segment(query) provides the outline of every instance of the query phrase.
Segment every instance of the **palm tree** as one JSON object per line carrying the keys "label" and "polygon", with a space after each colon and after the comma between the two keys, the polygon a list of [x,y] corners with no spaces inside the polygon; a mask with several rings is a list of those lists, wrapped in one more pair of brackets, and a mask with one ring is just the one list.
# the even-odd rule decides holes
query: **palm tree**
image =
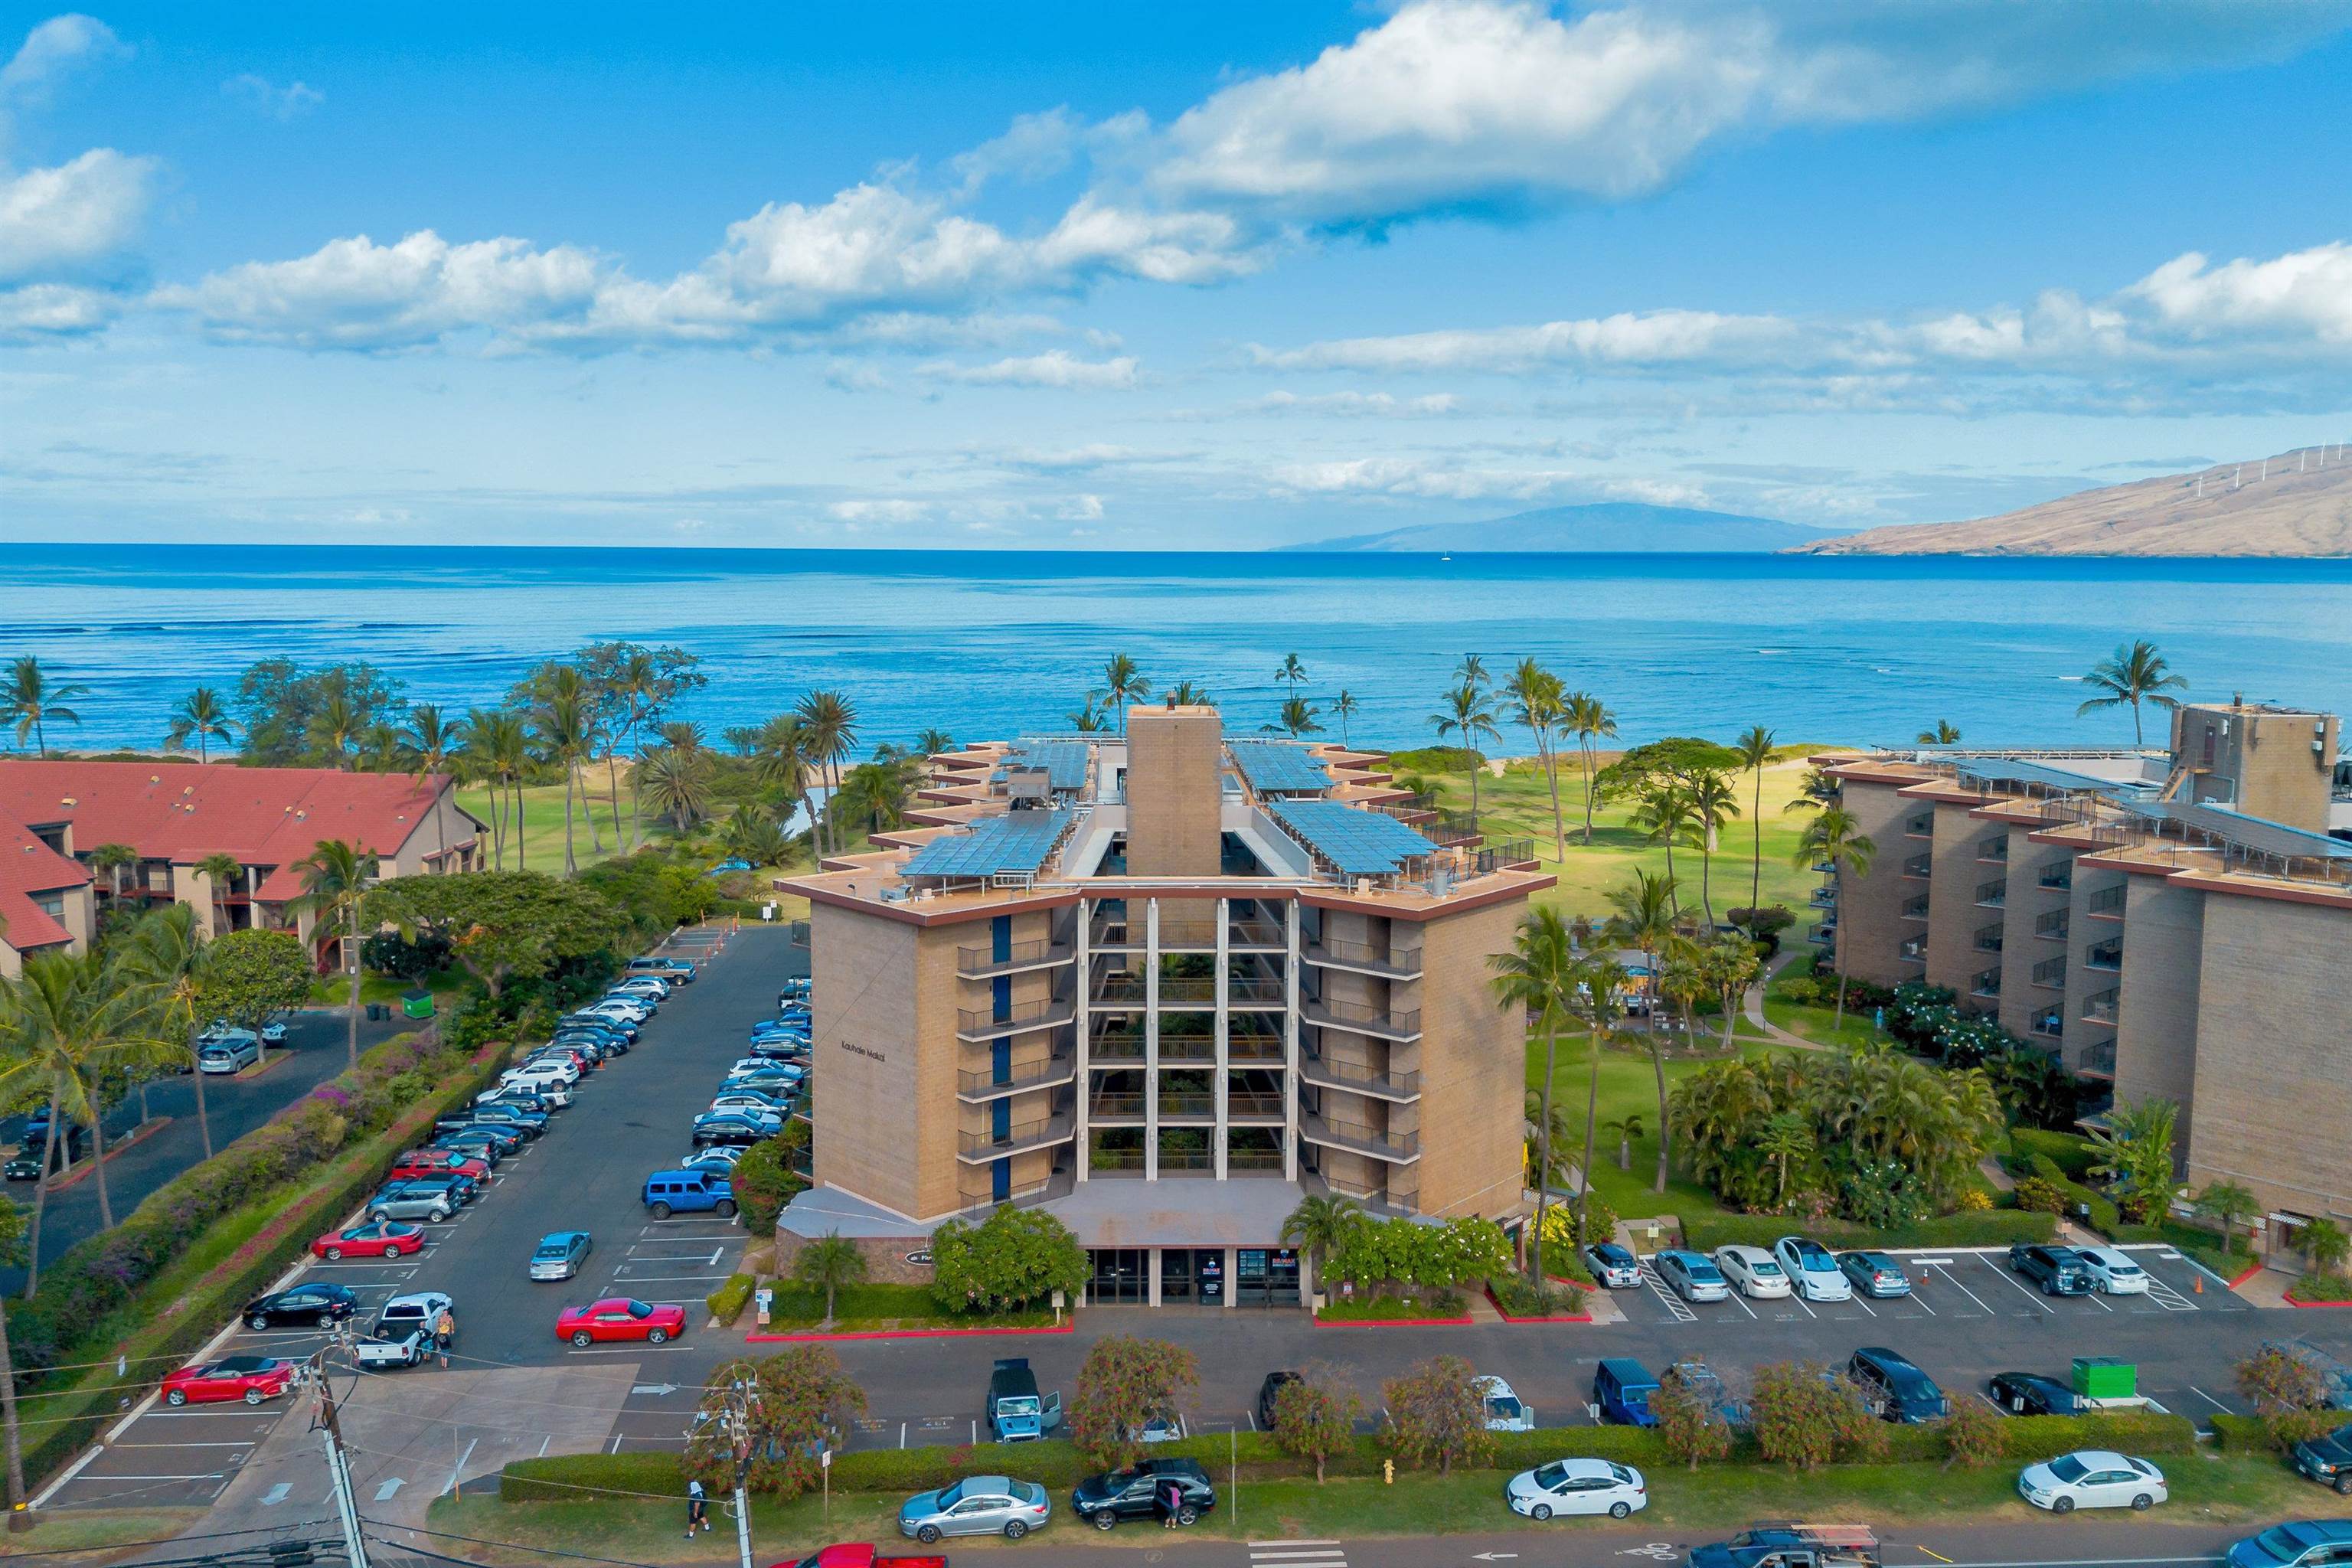
{"label": "palm tree", "polygon": [[[533,718],[549,760],[563,769],[565,790],[565,875],[575,875],[577,868],[574,844],[574,808],[578,767],[592,753],[595,739],[592,697],[578,668],[560,664],[551,671],[541,702]],[[595,829],[591,814],[592,836]]]}
{"label": "palm tree", "polygon": [[18,1103],[45,1088],[51,1109],[34,1205],[26,1294],[29,1298],[37,1282],[39,1233],[59,1129],[68,1121],[91,1128],[95,1180],[103,1229],[114,1226],[105,1164],[102,1089],[111,1071],[150,1043],[139,1014],[142,1001],[108,955],[94,949],[75,954],[49,949],[28,955],[0,1014],[0,1103]]}
{"label": "palm tree", "polygon": [[89,863],[93,868],[106,873],[108,878],[110,903],[120,901],[123,895],[122,870],[141,865],[141,858],[136,848],[131,846],[117,842],[100,845],[92,851]]}
{"label": "palm tree", "polygon": [[866,1259],[855,1244],[835,1231],[804,1245],[793,1263],[793,1279],[810,1288],[823,1289],[826,1298],[823,1328],[829,1329],[834,1321],[837,1289],[864,1280],[867,1270]]}
{"label": "palm tree", "polygon": [[913,749],[926,758],[954,752],[957,746],[949,732],[941,729],[931,727],[919,731],[913,743]]}
{"label": "palm tree", "polygon": [[779,802],[775,813],[779,823],[788,821],[797,805],[806,797],[807,736],[796,714],[786,712],[771,717],[758,728],[753,752],[755,775],[763,787],[777,790]]}
{"label": "palm tree", "polygon": [[1923,745],[1955,745],[1961,740],[1961,732],[1947,720],[1938,720],[1932,728],[1919,732],[1916,739],[1917,743]]}
{"label": "palm tree", "polygon": [[1601,701],[1586,691],[1569,694],[1563,700],[1562,729],[1577,736],[1583,770],[1584,786],[1584,818],[1583,842],[1589,846],[1592,842],[1595,778],[1597,771],[1596,741],[1617,735],[1617,718]]}
{"label": "palm tree", "polygon": [[[1109,703],[1117,715],[1119,729],[1123,733],[1128,706],[1146,699],[1150,693],[1150,683],[1129,655],[1120,652],[1110,657],[1104,667],[1102,698]],[[1096,704],[1090,697],[1087,706],[1091,710]]]}
{"label": "palm tree", "polygon": [[[529,747],[525,718],[510,709],[487,710],[478,708],[470,710],[465,722],[467,753],[474,758],[476,774],[490,787],[495,868],[502,871],[506,842],[510,836],[517,852],[519,868],[523,865],[523,827],[519,783]],[[509,809],[509,787],[512,792],[512,810]]]}
{"label": "palm tree", "polygon": [[[1827,806],[1817,814],[1802,831],[1792,862],[1801,868],[1827,860],[1842,884],[1849,869],[1856,879],[1866,876],[1877,850],[1874,842],[1861,832],[1857,819],[1840,806]],[[1840,931],[1835,945],[1838,988],[1835,1024],[1842,1026],[1845,1000],[1848,944]]]}
{"label": "palm tree", "polygon": [[378,857],[341,839],[318,841],[310,856],[296,864],[304,891],[288,902],[289,915],[310,914],[315,925],[338,930],[346,947],[341,958],[348,979],[347,1052],[350,1066],[356,1068],[361,984],[360,941],[361,914],[366,893],[380,869]]}
{"label": "palm tree", "polygon": [[1074,731],[1082,734],[1110,732],[1118,721],[1094,701],[1091,695],[1082,709],[1066,713],[1065,721]]}
{"label": "palm tree", "polygon": [[1631,1143],[1642,1136],[1645,1125],[1641,1111],[1629,1110],[1625,1114],[1603,1124],[1605,1128],[1615,1132],[1619,1139],[1618,1163],[1622,1171],[1631,1172]]}
{"label": "palm tree", "polygon": [[2179,700],[2166,693],[2188,688],[2185,679],[2170,672],[2168,662],[2150,640],[2141,639],[2118,647],[2115,654],[2095,666],[2084,679],[2086,683],[2105,692],[2105,696],[2090,699],[2078,705],[2078,717],[2099,710],[2128,705],[2133,711],[2136,745],[2145,745],[2141,704],[2149,701],[2167,710],[2179,708]]}
{"label": "palm tree", "polygon": [[1349,733],[1349,721],[1360,708],[1359,701],[1346,689],[1342,688],[1332,700],[1329,711],[1342,725],[1342,746],[1352,750]]}
{"label": "palm tree", "polygon": [[206,879],[209,896],[212,933],[216,936],[228,930],[230,925],[226,900],[234,891],[236,881],[244,874],[241,863],[231,854],[216,851],[204,857],[194,865],[193,871]]}
{"label": "palm tree", "polygon": [[661,743],[686,752],[702,751],[706,744],[704,728],[699,722],[688,721],[669,721],[659,725],[657,731]]}
{"label": "palm tree", "polygon": [[643,776],[643,793],[658,813],[670,816],[676,832],[682,836],[707,812],[710,802],[710,764],[708,753],[664,745],[646,752],[637,766]]}
{"label": "palm tree", "polygon": [[782,866],[789,853],[789,843],[776,822],[747,803],[739,805],[728,819],[721,841],[730,853],[757,867]]}
{"label": "palm tree", "polygon": [[[193,1037],[195,1029],[198,975],[206,951],[198,939],[191,906],[172,903],[143,915],[122,951],[125,968],[146,987],[144,999],[151,1011],[150,1034],[157,1043],[155,1054],[159,1065],[199,1067]],[[195,1069],[192,1076],[205,1158],[213,1156],[204,1072]],[[226,860],[233,873],[238,868],[233,858],[215,855],[198,865],[199,871],[215,860]]]}
{"label": "palm tree", "polygon": [[1213,695],[1192,679],[1186,678],[1166,692],[1165,696],[1171,706],[1178,707],[1195,706],[1214,708],[1216,704]]}
{"label": "palm tree", "polygon": [[[16,1393],[16,1375],[7,1335],[5,1300],[0,1300],[0,1428],[5,1428],[5,1447],[9,1505],[12,1516],[26,1508],[26,1500]],[[25,1260],[24,1222],[13,1200],[0,1196],[0,1267],[14,1267]]]}
{"label": "palm tree", "polygon": [[46,757],[46,723],[53,720],[79,725],[80,716],[65,703],[89,694],[91,688],[80,683],[50,684],[37,655],[17,656],[11,663],[9,679],[0,689],[0,723],[14,723],[19,747],[29,733],[36,738],[39,755]]}
{"label": "palm tree", "polygon": [[1307,672],[1296,653],[1285,654],[1281,667],[1276,671],[1276,679],[1289,684],[1293,697],[1297,695],[1298,688],[1307,677]]}
{"label": "palm tree", "polygon": [[[1541,1253],[1554,1156],[1551,1142],[1552,1097],[1559,1033],[1570,1005],[1577,962],[1567,927],[1556,906],[1547,904],[1531,907],[1515,931],[1510,950],[1489,955],[1490,981],[1498,1001],[1516,1009],[1522,1022],[1528,1012],[1537,1014],[1546,1047],[1538,1122],[1542,1141],[1538,1162],[1539,1175],[1531,1254],[1532,1279],[1539,1285],[1544,1278]],[[1589,1191],[1598,1079],[1599,1042],[1595,1033],[1582,1160],[1580,1165],[1576,1219],[1577,1234],[1581,1235]]]}
{"label": "palm tree", "polygon": [[325,692],[308,723],[308,738],[315,750],[331,759],[331,765],[340,770],[351,769],[368,726],[366,717],[344,683],[336,681]]}
{"label": "palm tree", "polygon": [[1479,811],[1479,774],[1483,771],[1476,742],[1482,736],[1499,741],[1499,730],[1495,722],[1490,700],[1476,685],[1466,681],[1447,694],[1445,709],[1428,717],[1442,742],[1449,735],[1459,734],[1471,773],[1472,792],[1472,815],[1475,820]]}
{"label": "palm tree", "polygon": [[1760,901],[1761,777],[1763,768],[1775,760],[1777,749],[1775,732],[1761,725],[1755,725],[1741,733],[1733,744],[1744,769],[1752,773],[1754,779],[1752,829],[1751,910]]}
{"label": "palm tree", "polygon": [[1559,677],[1544,668],[1538,661],[1529,657],[1519,661],[1504,690],[1514,705],[1514,719],[1528,730],[1535,742],[1538,763],[1547,778],[1555,820],[1555,859],[1564,859],[1564,825],[1559,788],[1555,740],[1557,729],[1565,715],[1564,687]]}
{"label": "palm tree", "polygon": [[857,715],[854,703],[839,692],[826,690],[806,692],[794,709],[805,734],[807,756],[817,764],[828,793],[827,808],[821,816],[820,845],[828,841],[838,850],[838,832],[831,809],[831,798],[839,787],[839,764],[856,744]]}
{"label": "palm tree", "polygon": [[1329,1251],[1345,1240],[1355,1226],[1365,1222],[1361,1205],[1342,1194],[1305,1195],[1285,1220],[1276,1240],[1309,1254],[1312,1291],[1326,1292],[1325,1268]]}
{"label": "palm tree", "polygon": [[1318,720],[1318,710],[1315,705],[1293,695],[1283,703],[1279,718],[1281,725],[1294,740],[1303,734],[1321,732],[1323,728]]}
{"label": "palm tree", "polygon": [[862,821],[870,834],[903,826],[919,778],[918,760],[885,745],[871,761],[853,768],[844,779],[835,802],[840,822]]}
{"label": "palm tree", "polygon": [[[465,744],[462,721],[446,720],[438,705],[420,703],[411,709],[409,725],[400,732],[400,744],[412,766],[411,771],[421,789],[426,777],[447,772],[452,756]],[[436,860],[446,851],[445,820],[436,805],[434,814],[436,829]]]}
{"label": "palm tree", "polygon": [[1640,797],[1628,817],[1629,825],[1643,831],[1648,843],[1663,843],[1665,849],[1665,878],[1668,887],[1678,889],[1674,857],[1676,843],[1688,841],[1695,818],[1695,808],[1688,792],[1672,776],[1655,774],[1643,782]]}
{"label": "palm tree", "polygon": [[1777,1113],[1764,1123],[1755,1143],[1756,1151],[1773,1164],[1777,1173],[1776,1212],[1786,1212],[1789,1194],[1790,1162],[1804,1155],[1814,1147],[1814,1131],[1808,1118],[1802,1112],[1792,1110]]}
{"label": "palm tree", "polygon": [[1473,653],[1465,655],[1455,668],[1453,678],[1457,684],[1483,689],[1491,685],[1491,679],[1485,667],[1482,656]]}
{"label": "palm tree", "polygon": [[[1653,996],[1657,995],[1664,955],[1687,944],[1679,932],[1673,877],[1636,871],[1633,880],[1611,889],[1606,896],[1613,912],[1602,927],[1602,939],[1614,946],[1640,951],[1645,961]],[[1667,1088],[1658,1032],[1654,1026],[1647,1033],[1655,1078],[1658,1110],[1659,1158],[1654,1191],[1665,1191],[1669,1144]]]}
{"label": "palm tree", "polygon": [[226,742],[233,739],[235,725],[224,702],[213,688],[199,686],[184,696],[175,707],[164,743],[168,749],[182,750],[193,740],[200,750],[200,763],[208,763],[208,742],[215,738]]}
{"label": "palm tree", "polygon": [[1739,815],[1735,788],[1727,773],[1704,769],[1692,776],[1684,793],[1690,816],[1685,829],[1694,835],[1702,856],[1702,906],[1710,930],[1715,924],[1711,901],[1711,856],[1719,844],[1720,831],[1729,819]]}

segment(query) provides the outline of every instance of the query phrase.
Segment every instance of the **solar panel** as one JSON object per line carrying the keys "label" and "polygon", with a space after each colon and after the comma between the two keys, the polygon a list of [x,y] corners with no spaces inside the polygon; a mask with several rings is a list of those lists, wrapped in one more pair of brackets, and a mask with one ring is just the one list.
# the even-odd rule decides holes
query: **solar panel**
{"label": "solar panel", "polygon": [[2280,859],[2316,859],[2352,862],[2352,843],[2202,804],[2173,801],[2123,802],[2126,809],[2146,819],[2169,821],[2252,853]]}
{"label": "solar panel", "polygon": [[1386,875],[1400,870],[1405,860],[1436,854],[1438,846],[1395,818],[1329,800],[1284,799],[1267,802],[1267,810],[1345,877]]}
{"label": "solar panel", "polygon": [[1013,766],[1043,767],[1048,772],[1050,789],[1059,792],[1082,790],[1087,785],[1091,765],[1091,748],[1083,741],[1024,738],[1015,741],[1008,749],[1005,763]]}
{"label": "solar panel", "polygon": [[1237,739],[1227,742],[1234,763],[1254,789],[1262,794],[1318,794],[1329,788],[1332,782],[1328,771],[1300,745],[1286,742]]}
{"label": "solar panel", "polygon": [[983,879],[1002,874],[1034,874],[1042,868],[1071,817],[1069,811],[1019,811],[971,823],[969,832],[952,833],[921,845],[899,870],[902,878]]}
{"label": "solar panel", "polygon": [[2026,784],[2057,789],[2116,793],[2137,793],[2154,787],[2145,780],[2115,780],[2040,763],[2012,759],[1970,759],[1958,764],[1958,777],[1992,784]]}

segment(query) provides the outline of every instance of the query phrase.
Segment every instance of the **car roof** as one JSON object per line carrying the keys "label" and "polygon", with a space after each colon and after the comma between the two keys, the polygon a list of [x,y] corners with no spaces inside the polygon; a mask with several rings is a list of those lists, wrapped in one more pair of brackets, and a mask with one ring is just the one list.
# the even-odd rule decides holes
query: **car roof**
{"label": "car roof", "polygon": [[2129,1458],[2115,1450],[2096,1449],[2074,1450],[2069,1456],[2088,1468],[2130,1468]]}
{"label": "car roof", "polygon": [[2126,1265],[2137,1266],[2134,1260],[2119,1247],[2108,1246],[2086,1246],[2074,1248],[2078,1253],[2084,1257],[2096,1259],[2109,1266]]}
{"label": "car roof", "polygon": [[278,1364],[278,1358],[247,1354],[223,1358],[212,1363],[208,1369],[215,1373],[236,1373],[257,1372]]}
{"label": "car roof", "polygon": [[1828,1256],[1828,1249],[1813,1238],[1801,1236],[1792,1235],[1781,1237],[1775,1243],[1775,1249],[1783,1245],[1803,1256],[1815,1251]]}
{"label": "car roof", "polygon": [[1612,1461],[1587,1457],[1563,1457],[1546,1463],[1558,1465],[1570,1474],[1596,1475],[1613,1475]]}
{"label": "car roof", "polygon": [[398,1295],[386,1301],[383,1310],[388,1311],[395,1307],[420,1306],[430,1308],[454,1305],[453,1299],[446,1293],[437,1291],[424,1291]]}
{"label": "car roof", "polygon": [[1877,1363],[1891,1371],[1905,1370],[1916,1373],[1919,1369],[1900,1353],[1885,1347],[1865,1346],[1858,1348],[1856,1354]]}
{"label": "car roof", "polygon": [[1769,1249],[1759,1247],[1743,1244],[1728,1244],[1720,1248],[1719,1252],[1736,1257],[1746,1262],[1773,1261],[1773,1254]]}
{"label": "car roof", "polygon": [[1487,1397],[1517,1397],[1508,1382],[1499,1376],[1488,1374],[1480,1376],[1476,1381]]}

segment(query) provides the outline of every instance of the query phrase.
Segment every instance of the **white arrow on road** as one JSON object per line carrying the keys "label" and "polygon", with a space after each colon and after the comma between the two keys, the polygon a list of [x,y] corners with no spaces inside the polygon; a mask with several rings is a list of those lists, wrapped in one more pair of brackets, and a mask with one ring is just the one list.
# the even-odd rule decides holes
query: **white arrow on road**
{"label": "white arrow on road", "polygon": [[381,1484],[375,1492],[375,1500],[381,1502],[390,1500],[404,1483],[402,1478],[394,1477],[387,1479]]}
{"label": "white arrow on road", "polygon": [[677,1391],[678,1385],[665,1383],[654,1384],[634,1384],[631,1390],[632,1394],[667,1395]]}
{"label": "white arrow on road", "polygon": [[1474,1555],[1473,1561],[1494,1562],[1504,1560],[1515,1559],[1518,1554],[1504,1552],[1482,1552]]}
{"label": "white arrow on road", "polygon": [[274,1506],[283,1503],[290,1492],[290,1483],[277,1483],[259,1500],[264,1506]]}

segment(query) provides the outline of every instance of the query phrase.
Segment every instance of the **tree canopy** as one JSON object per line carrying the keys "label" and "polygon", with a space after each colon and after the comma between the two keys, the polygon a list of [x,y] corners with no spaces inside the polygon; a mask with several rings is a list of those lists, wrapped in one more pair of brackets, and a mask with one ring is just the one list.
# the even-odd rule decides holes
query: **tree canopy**
{"label": "tree canopy", "polygon": [[366,919],[394,923],[406,931],[429,932],[448,942],[452,957],[496,999],[512,980],[541,978],[562,961],[595,952],[612,942],[621,923],[614,909],[602,896],[582,885],[533,871],[488,871],[398,879],[372,889],[366,905]]}
{"label": "tree canopy", "polygon": [[225,932],[204,948],[197,962],[195,1010],[202,1019],[224,1019],[237,1026],[256,1030],[278,1015],[306,1003],[312,984],[311,963],[299,939],[291,931],[254,929]]}
{"label": "tree canopy", "polygon": [[1044,1211],[1001,1206],[978,1226],[953,1220],[939,1227],[932,1237],[935,1294],[950,1310],[1016,1310],[1048,1298],[1056,1289],[1074,1295],[1089,1277],[1087,1254],[1066,1226]]}

